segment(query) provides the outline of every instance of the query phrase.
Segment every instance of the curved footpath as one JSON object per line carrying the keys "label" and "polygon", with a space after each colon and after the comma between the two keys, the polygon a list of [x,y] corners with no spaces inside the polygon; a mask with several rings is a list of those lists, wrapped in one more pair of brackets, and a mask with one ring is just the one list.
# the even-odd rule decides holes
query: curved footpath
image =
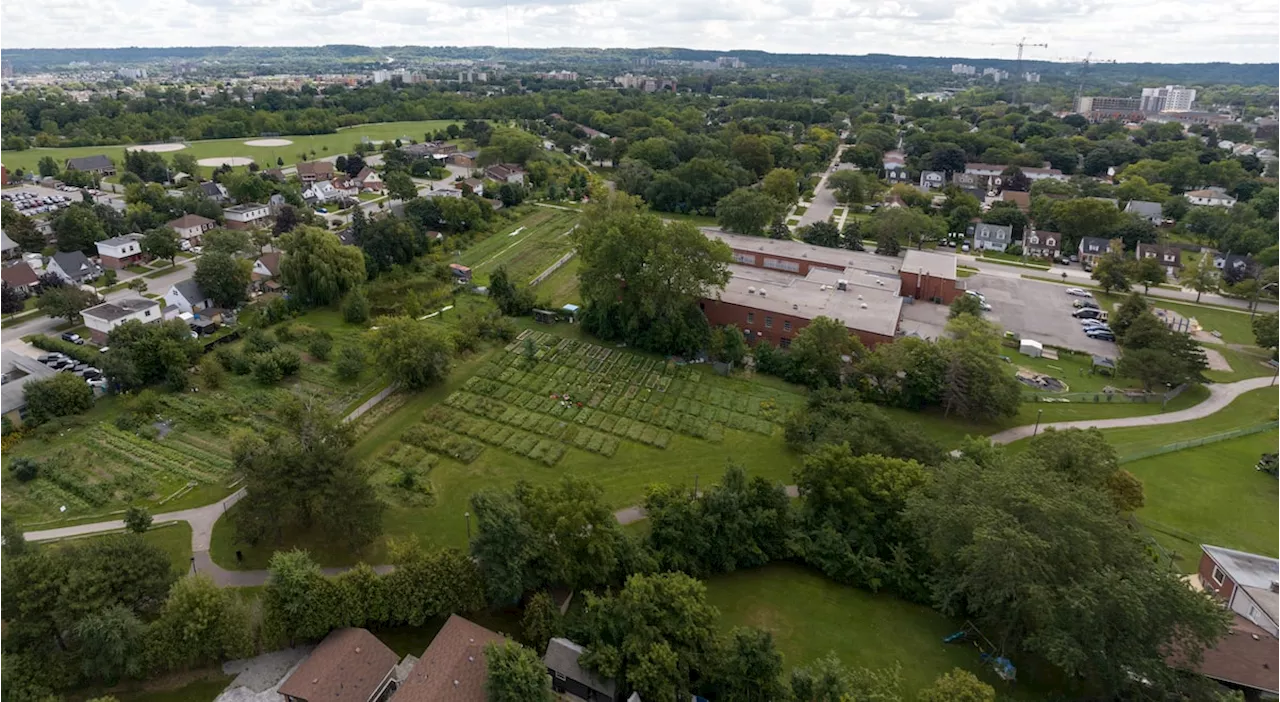
{"label": "curved footpath", "polygon": [[[243,488],[220,501],[203,507],[154,515],[155,523],[182,521],[191,525],[194,566],[197,572],[208,574],[220,586],[242,587],[264,585],[268,579],[268,570],[245,571],[224,569],[213,563],[209,554],[213,526],[229,507],[239,501],[247,493]],[[1048,423],[1041,424],[1040,429],[1097,428],[1117,428],[1171,424],[1203,418],[1222,410],[1243,393],[1273,385],[1274,377],[1261,377],[1225,384],[1212,384],[1208,386],[1210,394],[1206,400],[1190,408],[1164,414],[1120,418]],[[124,530],[122,519],[23,533],[26,540],[36,542]],[[1035,429],[1032,425],[1010,428],[989,437],[994,443],[1003,444],[1030,437]],[[645,519],[643,507],[633,506],[616,511],[615,517],[621,525],[626,525]],[[790,485],[785,488],[790,497],[798,497],[798,487]],[[331,575],[342,572],[347,568],[324,568],[324,573]],[[374,566],[379,573],[389,572],[393,566]]]}

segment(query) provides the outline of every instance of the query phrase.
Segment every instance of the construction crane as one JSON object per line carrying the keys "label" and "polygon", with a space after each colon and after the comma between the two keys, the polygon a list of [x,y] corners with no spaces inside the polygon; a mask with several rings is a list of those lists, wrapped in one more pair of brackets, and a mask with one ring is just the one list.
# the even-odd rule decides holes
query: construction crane
{"label": "construction crane", "polygon": [[1058,57],[1056,60],[1080,64],[1081,68],[1078,78],[1078,85],[1073,104],[1073,109],[1078,110],[1083,92],[1084,85],[1090,66],[1100,64],[1114,64],[1117,62],[1113,59],[1093,59],[1090,51],[1084,58],[1074,57]]}
{"label": "construction crane", "polygon": [[1022,64],[1024,49],[1028,47],[1037,47],[1048,48],[1048,43],[1027,43],[1025,35],[1018,43],[991,43],[992,46],[1017,46],[1016,76],[1013,81],[1013,104],[1018,106],[1019,102],[1020,84],[1024,78],[1022,68]]}

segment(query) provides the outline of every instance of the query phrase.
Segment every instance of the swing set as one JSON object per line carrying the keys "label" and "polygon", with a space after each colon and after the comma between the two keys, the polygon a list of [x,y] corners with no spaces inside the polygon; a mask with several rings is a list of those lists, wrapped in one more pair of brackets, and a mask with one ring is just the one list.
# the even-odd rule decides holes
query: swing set
{"label": "swing set", "polygon": [[950,634],[943,638],[943,642],[948,644],[970,642],[978,649],[982,661],[991,666],[998,677],[1007,682],[1014,682],[1016,678],[1016,668],[1008,658],[1002,655],[997,647],[970,621],[966,621],[963,629]]}

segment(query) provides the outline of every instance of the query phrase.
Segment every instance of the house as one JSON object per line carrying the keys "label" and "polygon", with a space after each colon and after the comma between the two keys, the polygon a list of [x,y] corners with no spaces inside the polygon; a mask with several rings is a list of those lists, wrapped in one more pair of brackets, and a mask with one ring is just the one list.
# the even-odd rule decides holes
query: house
{"label": "house", "polygon": [[1082,263],[1093,263],[1109,252],[1110,248],[1110,240],[1098,237],[1083,237],[1078,246],[1078,255]]}
{"label": "house", "polygon": [[78,284],[95,279],[102,273],[101,268],[80,251],[56,252],[50,259],[47,265],[47,272],[55,273],[61,278],[69,283]]}
{"label": "house", "polygon": [[524,184],[526,175],[525,171],[518,164],[498,164],[485,169],[484,174],[486,178],[502,183]]}
{"label": "house", "polygon": [[471,168],[475,168],[475,161],[478,157],[479,151],[460,151],[458,152],[449,154],[445,159],[448,164]]}
{"label": "house", "polygon": [[1213,263],[1215,267],[1222,271],[1224,276],[1230,276],[1237,280],[1255,270],[1257,264],[1247,255],[1231,253],[1224,254],[1219,252],[1213,252]]}
{"label": "house", "polygon": [[1148,243],[1138,243],[1136,249],[1136,258],[1140,260],[1148,258],[1157,259],[1165,271],[1166,276],[1172,279],[1176,278],[1178,271],[1182,266],[1181,261],[1181,249],[1172,246]]}
{"label": "house", "polygon": [[920,175],[919,186],[920,189],[927,192],[941,189],[946,183],[946,176],[944,172],[940,171],[922,171]]}
{"label": "house", "polygon": [[464,185],[468,187],[477,195],[484,196],[484,181],[474,178],[468,178],[463,180],[454,182],[452,186],[460,191],[465,192]]}
{"label": "house", "polygon": [[139,262],[143,259],[144,255],[141,249],[141,243],[142,236],[138,234],[128,234],[95,242],[100,262],[103,267],[117,270],[122,269]]}
{"label": "house", "polygon": [[182,312],[194,314],[214,306],[213,301],[207,297],[193,278],[189,278],[173,284],[165,294],[164,299],[167,305],[174,305]]}
{"label": "house", "polygon": [[944,304],[949,304],[964,291],[957,286],[957,261],[955,255],[930,252],[908,249],[899,272],[900,282],[900,295],[919,300],[932,300]]}
{"label": "house", "polygon": [[267,205],[271,216],[276,217],[283,208],[288,203],[284,196],[278,193],[270,195]]}
{"label": "house", "polygon": [[503,636],[456,615],[451,615],[400,686],[394,697],[394,702],[486,702],[485,684],[487,679],[485,648],[490,643],[500,644],[505,640]]}
{"label": "house", "polygon": [[283,182],[287,179],[282,168],[278,167],[273,167],[261,171],[260,175],[264,178],[279,182]]}
{"label": "house", "polygon": [[309,185],[302,193],[303,199],[309,204],[325,203],[339,198],[343,196],[343,192],[334,186],[333,181],[327,180],[316,180]]}
{"label": "house", "polygon": [[194,214],[187,214],[165,224],[172,229],[184,240],[188,241],[193,245],[199,245],[202,234],[216,227],[217,223],[213,220]]}
{"label": "house", "polygon": [[1227,634],[1211,648],[1202,651],[1199,662],[1193,665],[1175,641],[1173,652],[1166,660],[1171,667],[1191,671],[1245,692],[1247,700],[1274,699],[1280,689],[1280,682],[1276,662],[1280,654],[1280,641],[1238,614],[1233,617]]}
{"label": "house", "polygon": [[399,656],[364,628],[344,628],[331,631],[313,651],[277,689],[285,702],[369,702],[386,699],[396,688],[395,672]]}
{"label": "house", "polygon": [[229,201],[229,194],[225,187],[219,183],[211,181],[205,181],[198,184],[198,188],[201,194],[219,204]]}
{"label": "house", "polygon": [[882,165],[884,172],[884,177],[890,186],[900,183],[905,183],[909,181],[909,177],[903,152],[894,150],[896,151],[886,151],[882,159]]}
{"label": "house", "polygon": [[1123,212],[1134,214],[1152,223],[1157,225],[1161,224],[1164,220],[1161,204],[1155,202],[1135,200],[1131,200],[1126,205]]}
{"label": "house", "polygon": [[1185,196],[1192,205],[1207,206],[1226,207],[1230,208],[1236,204],[1236,199],[1228,194],[1220,188],[1208,188],[1206,189],[1196,190],[1185,193]]}
{"label": "house", "polygon": [[311,162],[299,162],[296,166],[297,173],[301,182],[306,183],[311,183],[318,180],[331,180],[334,175],[334,165],[326,161],[315,161]]}
{"label": "house", "polygon": [[362,190],[381,191],[383,187],[383,182],[379,174],[366,166],[352,179]]}
{"label": "house", "polygon": [[15,242],[4,232],[0,229],[0,258],[6,260],[16,257],[21,254],[20,246]]}
{"label": "house", "polygon": [[471,282],[472,276],[472,271],[469,267],[455,263],[450,263],[449,268],[451,273],[456,282],[461,283],[467,283]]}
{"label": "house", "polygon": [[1012,225],[1001,225],[982,222],[978,222],[970,225],[968,233],[973,236],[973,246],[975,250],[984,249],[1003,252],[1013,241],[1013,230]]}
{"label": "house", "polygon": [[552,689],[560,694],[568,693],[579,699],[589,702],[614,702],[617,698],[617,682],[612,679],[602,678],[584,669],[579,663],[579,659],[585,652],[582,647],[565,638],[552,638],[549,643],[543,661],[552,679]]}
{"label": "house", "polygon": [[223,209],[226,220],[226,227],[233,229],[242,230],[264,226],[270,215],[270,208],[266,205],[255,203],[249,203]]}
{"label": "house", "polygon": [[90,335],[94,343],[101,345],[106,343],[110,331],[130,320],[136,320],[145,324],[162,321],[162,310],[158,302],[143,297],[135,297],[104,303],[81,311],[85,326],[90,330]]}
{"label": "house", "polygon": [[47,379],[57,372],[32,358],[6,348],[0,352],[0,378],[3,382],[0,386],[0,411],[15,425],[20,425],[25,416],[26,405],[25,396],[25,385],[30,382]]}
{"label": "house", "polygon": [[274,289],[279,287],[279,283],[275,280],[279,275],[281,254],[277,250],[260,255],[254,263],[251,274],[255,287],[260,290]]}
{"label": "house", "polygon": [[94,155],[90,156],[66,159],[64,169],[91,173],[102,176],[110,176],[116,173],[114,163],[105,155]]}
{"label": "house", "polygon": [[0,276],[4,284],[25,294],[30,294],[39,282],[39,277],[29,264],[25,262],[17,262],[12,265],[6,266],[0,270]]}
{"label": "house", "polygon": [[1024,234],[1023,243],[1024,251],[1028,256],[1050,258],[1055,258],[1060,254],[1062,237],[1060,233],[1048,231],[1028,229]]}
{"label": "house", "polygon": [[1020,211],[1024,213],[1028,213],[1030,209],[1030,193],[1010,190],[1004,190],[1001,194],[1001,201],[1015,204]]}
{"label": "house", "polygon": [[1202,556],[1195,576],[1203,590],[1211,593],[1223,602],[1225,606],[1275,637],[1279,635],[1277,610],[1280,585],[1280,561],[1274,558],[1210,545],[1202,545]]}

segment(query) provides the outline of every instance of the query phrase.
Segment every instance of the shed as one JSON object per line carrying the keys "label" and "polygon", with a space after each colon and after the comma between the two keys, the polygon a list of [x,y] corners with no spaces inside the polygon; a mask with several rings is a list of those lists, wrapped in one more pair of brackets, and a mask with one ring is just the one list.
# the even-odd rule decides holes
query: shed
{"label": "shed", "polygon": [[532,311],[536,322],[544,324],[552,324],[558,321],[558,316],[556,312],[543,309],[534,308]]}
{"label": "shed", "polygon": [[1092,369],[1096,372],[1110,375],[1114,375],[1116,368],[1114,359],[1108,357],[1097,355],[1092,355]]}
{"label": "shed", "polygon": [[457,282],[464,283],[470,283],[472,276],[472,272],[470,268],[460,264],[452,263],[448,265],[451,273]]}
{"label": "shed", "polygon": [[1021,339],[1019,349],[1022,354],[1031,357],[1038,358],[1043,355],[1043,343],[1030,339]]}
{"label": "shed", "polygon": [[551,638],[543,661],[552,679],[552,689],[559,693],[569,693],[580,699],[596,702],[614,702],[617,694],[617,685],[615,680],[599,676],[583,668],[579,663],[579,658],[586,652],[581,646],[565,638]]}
{"label": "shed", "polygon": [[571,303],[565,305],[561,308],[561,312],[568,317],[571,322],[575,320],[580,310],[579,306]]}

